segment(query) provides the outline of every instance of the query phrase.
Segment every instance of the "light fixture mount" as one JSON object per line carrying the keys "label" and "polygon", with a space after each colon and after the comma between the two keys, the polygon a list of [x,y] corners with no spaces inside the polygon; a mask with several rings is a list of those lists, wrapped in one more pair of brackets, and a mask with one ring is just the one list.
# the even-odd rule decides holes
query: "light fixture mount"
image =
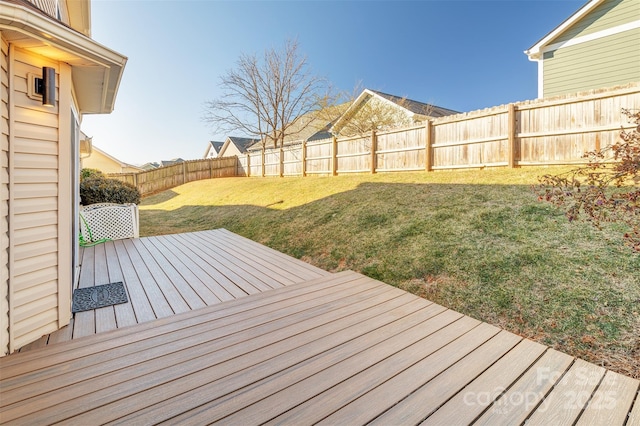
{"label": "light fixture mount", "polygon": [[50,67],[42,67],[42,78],[35,77],[34,84],[34,92],[37,94],[42,96],[42,104],[46,106],[56,107],[56,85],[55,81],[56,73],[54,68]]}

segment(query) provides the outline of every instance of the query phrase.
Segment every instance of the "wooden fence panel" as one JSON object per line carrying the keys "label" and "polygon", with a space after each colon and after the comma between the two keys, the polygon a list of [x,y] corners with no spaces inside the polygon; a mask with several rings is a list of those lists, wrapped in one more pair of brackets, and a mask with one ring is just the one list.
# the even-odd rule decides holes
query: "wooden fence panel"
{"label": "wooden fence panel", "polygon": [[381,172],[394,171],[424,170],[425,166],[425,127],[421,125],[420,127],[415,127],[376,134],[376,170]]}
{"label": "wooden fence panel", "polygon": [[284,155],[283,159],[284,169],[284,176],[302,176],[302,143],[295,145],[291,145],[284,148]]}
{"label": "wooden fence panel", "polygon": [[332,139],[325,139],[306,143],[306,174],[331,174],[332,151],[331,153],[332,145]]}
{"label": "wooden fence panel", "polygon": [[364,172],[369,172],[371,169],[371,137],[368,135],[361,137],[355,137],[343,139],[338,139],[337,144],[337,151],[336,155],[337,161],[337,173]]}
{"label": "wooden fence panel", "polygon": [[509,118],[507,105],[472,113],[440,118],[433,121],[434,142],[432,146],[433,150],[433,169],[492,166],[497,165],[507,165]]}
{"label": "wooden fence panel", "polygon": [[170,166],[155,169],[138,173],[110,174],[108,176],[122,181],[130,183],[137,187],[143,197],[152,194],[181,185],[190,181],[214,178],[237,176],[237,157],[227,157],[221,158],[197,160],[189,161]]}
{"label": "wooden fence panel", "polygon": [[266,176],[280,176],[280,153],[279,149],[269,148],[264,151],[265,177]]}
{"label": "wooden fence panel", "polygon": [[252,151],[248,153],[250,164],[250,176],[255,177],[262,177],[262,151]]}
{"label": "wooden fence panel", "polygon": [[614,91],[609,93],[599,93],[579,99],[572,98],[525,102],[518,106],[520,165],[543,165],[572,163],[586,161],[582,157],[585,152],[602,148],[617,142],[622,125],[627,128],[633,127],[625,125],[626,117],[621,114],[622,108],[631,109],[640,109],[640,98],[637,87],[635,90]]}
{"label": "wooden fence panel", "polygon": [[236,176],[249,176],[250,171],[249,170],[248,164],[249,160],[249,155],[247,154],[248,155],[243,155],[238,157],[237,167],[236,172]]}
{"label": "wooden fence panel", "polygon": [[191,180],[230,176],[293,176],[320,174],[364,173],[411,170],[468,168],[499,166],[563,164],[586,161],[582,157],[585,152],[605,147],[616,142],[622,126],[627,130],[633,128],[621,113],[622,108],[640,111],[640,82],[610,89],[601,89],[577,94],[505,105],[478,111],[433,119],[430,123],[430,164],[427,166],[427,138],[425,125],[336,140],[330,139],[307,142],[304,154],[302,144],[287,146],[281,154],[280,149],[269,148],[262,151],[253,151],[239,159],[232,157],[233,163],[223,163],[229,159],[198,160],[141,173],[115,175],[118,179],[137,185],[143,195],[174,187]]}

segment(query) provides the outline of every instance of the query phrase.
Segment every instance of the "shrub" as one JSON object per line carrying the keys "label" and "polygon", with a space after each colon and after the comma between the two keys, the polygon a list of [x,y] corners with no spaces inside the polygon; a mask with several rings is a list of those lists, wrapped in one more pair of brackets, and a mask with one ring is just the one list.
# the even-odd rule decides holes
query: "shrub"
{"label": "shrub", "polygon": [[83,181],[87,179],[98,178],[104,178],[104,176],[103,172],[97,169],[87,168],[83,168],[80,173],[80,181]]}
{"label": "shrub", "polygon": [[613,145],[584,154],[589,160],[587,165],[559,175],[546,175],[541,177],[541,185],[536,188],[540,198],[564,209],[569,220],[584,218],[598,227],[604,222],[613,222],[625,225],[624,239],[634,250],[640,252],[640,170],[640,112],[622,111],[637,127],[629,132],[621,131],[620,140]]}
{"label": "shrub", "polygon": [[82,205],[88,205],[98,203],[116,203],[120,204],[129,203],[139,204],[141,198],[140,193],[136,187],[128,183],[122,182],[116,179],[100,177],[93,177],[82,180],[80,184],[80,195]]}

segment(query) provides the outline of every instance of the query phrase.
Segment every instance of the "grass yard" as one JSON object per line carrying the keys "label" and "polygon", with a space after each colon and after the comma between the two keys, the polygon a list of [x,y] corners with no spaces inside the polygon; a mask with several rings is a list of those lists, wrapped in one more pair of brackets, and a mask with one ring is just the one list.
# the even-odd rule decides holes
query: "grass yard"
{"label": "grass yard", "polygon": [[568,223],[561,211],[537,200],[530,188],[541,174],[559,172],[556,168],[525,168],[425,173],[404,173],[296,178],[230,178],[193,182],[145,199],[140,206],[141,235],[154,235],[224,228],[330,271],[350,269],[399,287],[458,311],[635,378],[640,378],[640,257],[622,245],[620,228],[613,224],[600,231],[585,223]]}

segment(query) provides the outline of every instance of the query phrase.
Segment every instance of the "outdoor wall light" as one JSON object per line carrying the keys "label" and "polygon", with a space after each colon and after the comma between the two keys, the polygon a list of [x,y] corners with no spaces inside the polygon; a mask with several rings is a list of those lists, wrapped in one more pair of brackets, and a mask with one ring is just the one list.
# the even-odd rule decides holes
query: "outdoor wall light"
{"label": "outdoor wall light", "polygon": [[56,73],[54,68],[50,67],[42,67],[42,78],[35,78],[35,93],[41,95],[42,95],[42,105],[47,106],[56,107],[56,98],[55,100],[56,90],[55,79]]}

